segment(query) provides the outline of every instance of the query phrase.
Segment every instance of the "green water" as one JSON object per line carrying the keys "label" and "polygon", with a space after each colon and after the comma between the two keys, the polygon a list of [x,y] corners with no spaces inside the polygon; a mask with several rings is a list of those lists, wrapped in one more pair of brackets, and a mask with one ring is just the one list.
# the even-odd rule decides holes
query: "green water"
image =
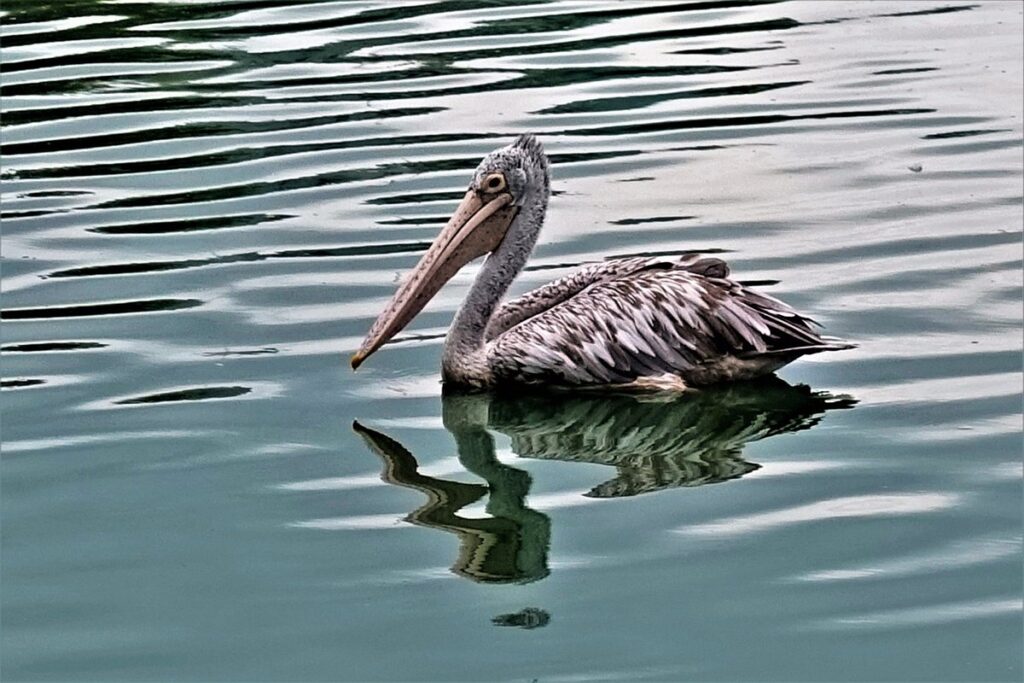
{"label": "green water", "polygon": [[[6,2],[0,9],[2,124],[2,634],[3,681],[675,680],[1021,680],[1022,667],[1022,6],[1017,3],[462,2]],[[345,362],[387,298],[454,208],[479,157],[525,130],[536,132],[552,156],[555,194],[534,259],[513,288],[520,293],[607,255],[719,252],[739,278],[786,300],[859,348],[797,361],[772,381],[677,398],[616,396],[441,396],[440,339],[476,270],[461,272],[403,335],[352,374]]]}

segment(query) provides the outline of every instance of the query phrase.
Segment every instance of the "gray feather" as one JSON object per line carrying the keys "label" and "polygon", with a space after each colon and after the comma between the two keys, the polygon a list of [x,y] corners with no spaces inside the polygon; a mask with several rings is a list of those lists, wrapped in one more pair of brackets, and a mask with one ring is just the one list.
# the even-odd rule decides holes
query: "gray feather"
{"label": "gray feather", "polygon": [[647,378],[672,375],[691,386],[765,375],[803,354],[850,347],[843,343],[819,336],[810,320],[774,298],[745,287],[728,278],[728,266],[719,259],[688,257],[671,264],[659,259],[629,258],[591,265],[509,303],[500,310],[488,330],[487,354],[494,381],[536,382],[568,385],[626,384]]}

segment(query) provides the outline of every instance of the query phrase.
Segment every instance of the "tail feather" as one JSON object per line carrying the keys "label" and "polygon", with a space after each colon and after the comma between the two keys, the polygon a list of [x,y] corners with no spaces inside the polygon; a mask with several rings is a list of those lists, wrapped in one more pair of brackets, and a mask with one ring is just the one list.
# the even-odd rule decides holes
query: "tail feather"
{"label": "tail feather", "polygon": [[835,338],[830,338],[822,337],[822,344],[813,344],[774,349],[761,352],[754,352],[741,356],[746,359],[769,357],[795,358],[799,356],[829,351],[835,351],[846,350],[857,348],[856,344],[848,342]]}

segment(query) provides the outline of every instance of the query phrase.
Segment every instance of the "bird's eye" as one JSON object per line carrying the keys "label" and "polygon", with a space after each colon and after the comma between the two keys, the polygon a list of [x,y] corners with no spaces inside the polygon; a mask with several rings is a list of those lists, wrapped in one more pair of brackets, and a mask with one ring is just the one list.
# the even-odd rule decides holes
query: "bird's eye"
{"label": "bird's eye", "polygon": [[490,192],[498,192],[506,188],[506,181],[504,175],[500,173],[492,173],[484,179],[482,186],[485,191]]}

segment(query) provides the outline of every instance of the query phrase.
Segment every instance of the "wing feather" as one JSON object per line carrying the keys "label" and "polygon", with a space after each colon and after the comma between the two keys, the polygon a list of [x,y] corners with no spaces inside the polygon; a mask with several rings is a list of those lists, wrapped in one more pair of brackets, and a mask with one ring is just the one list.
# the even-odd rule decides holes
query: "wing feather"
{"label": "wing feather", "polygon": [[614,259],[588,265],[568,275],[551,282],[503,304],[493,315],[485,333],[485,339],[489,341],[521,322],[530,318],[561,303],[592,285],[617,279],[643,269],[658,268],[672,268],[676,264],[670,260],[647,257],[629,257],[631,258]]}
{"label": "wing feather", "polygon": [[813,329],[815,323],[774,298],[743,286],[728,277],[728,266],[719,259],[688,256],[677,262],[643,258],[623,259],[593,265],[503,306],[502,331],[488,341],[488,357],[495,379],[570,384],[628,383],[671,373],[689,384],[703,384],[769,372],[801,354],[850,346],[824,339]]}

